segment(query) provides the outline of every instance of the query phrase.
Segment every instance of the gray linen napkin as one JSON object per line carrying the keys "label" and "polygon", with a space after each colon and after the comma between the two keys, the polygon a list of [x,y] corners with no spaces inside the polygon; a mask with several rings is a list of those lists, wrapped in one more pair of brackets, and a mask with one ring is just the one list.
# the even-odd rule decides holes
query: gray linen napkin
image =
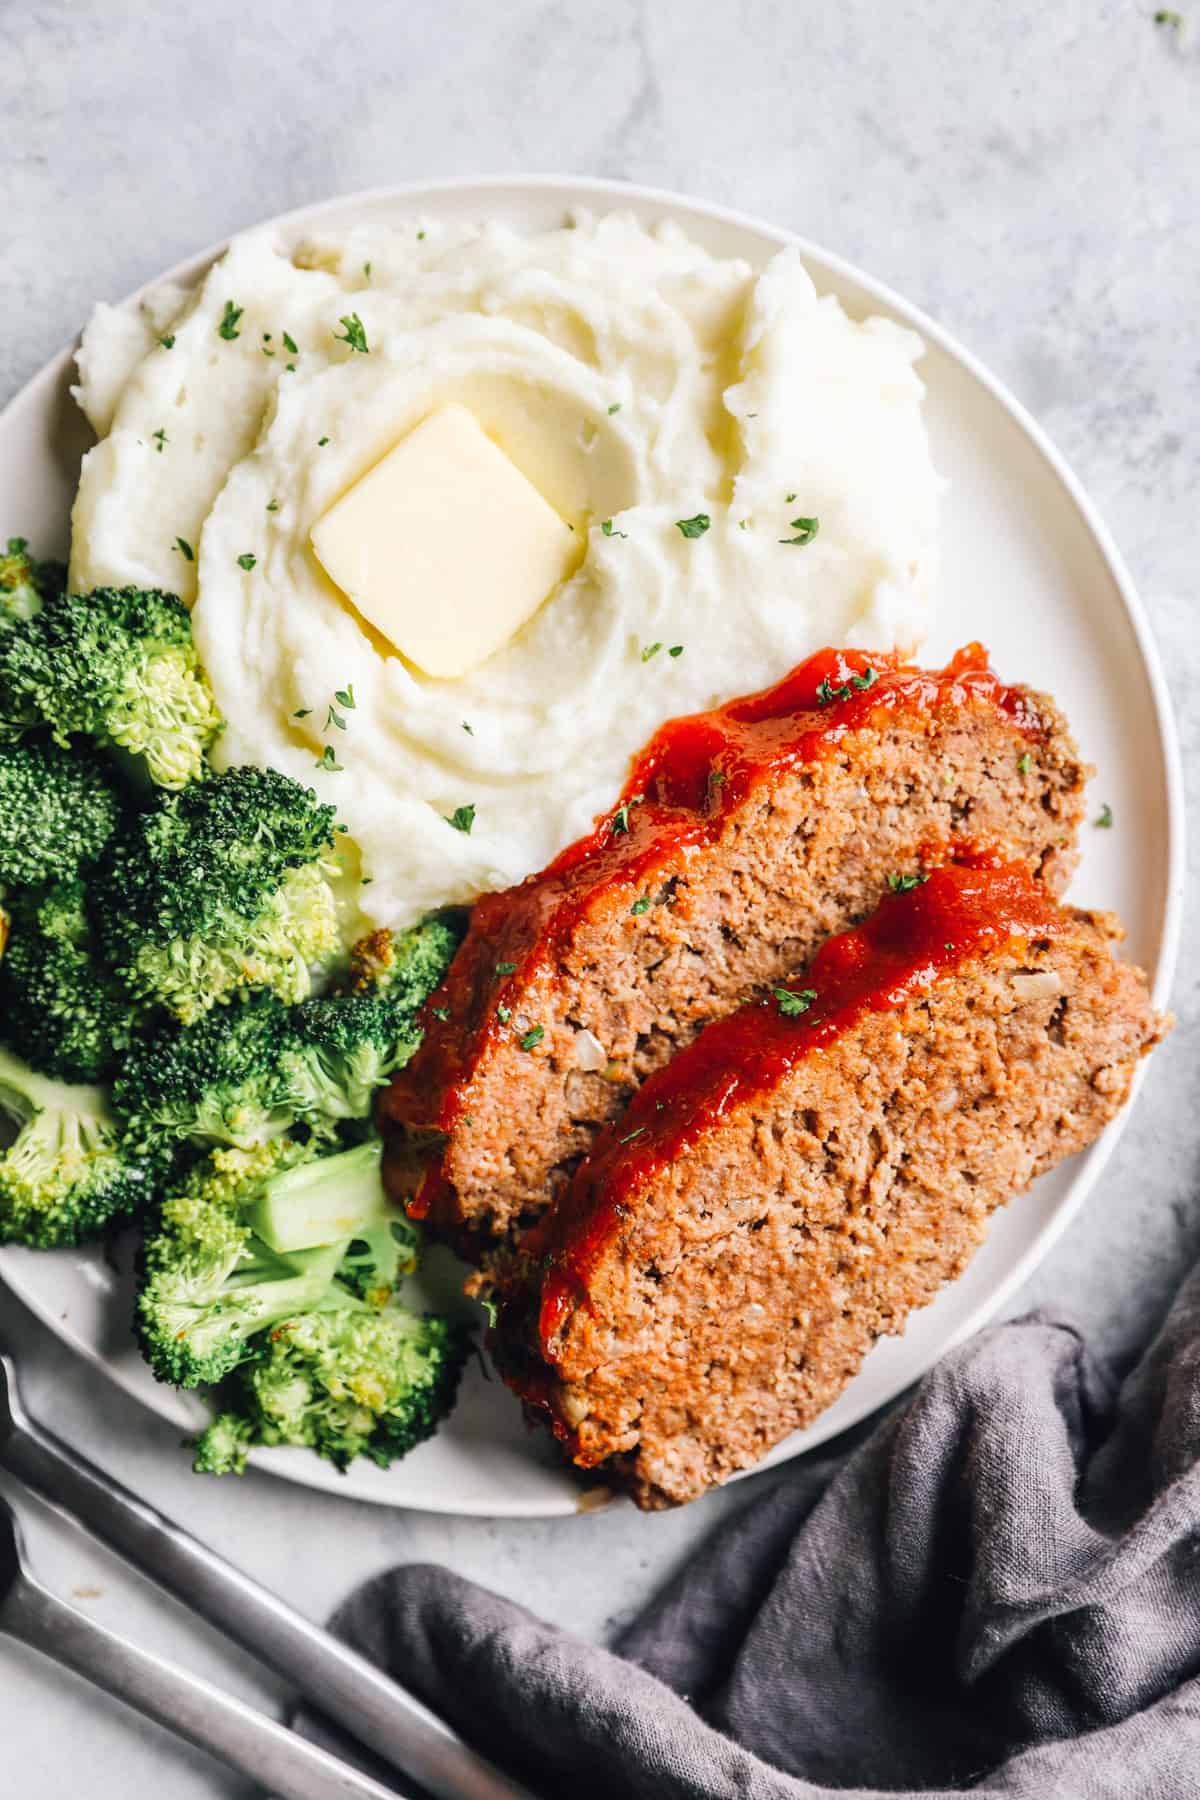
{"label": "gray linen napkin", "polygon": [[[945,1358],[907,1401],[843,1458],[805,1459],[715,1535],[618,1644],[615,1654],[575,1641],[508,1601],[436,1567],[404,1566],[366,1584],[341,1607],[332,1628],[391,1670],[460,1731],[550,1800],[644,1796],[649,1800],[815,1800],[819,1796],[987,1794],[1053,1800],[1184,1800],[1200,1789],[1200,1269],[1186,1283],[1159,1338],[1118,1388],[1069,1324],[1041,1315],[990,1329]],[[345,1755],[348,1746],[323,1721],[301,1714],[299,1728]]]}

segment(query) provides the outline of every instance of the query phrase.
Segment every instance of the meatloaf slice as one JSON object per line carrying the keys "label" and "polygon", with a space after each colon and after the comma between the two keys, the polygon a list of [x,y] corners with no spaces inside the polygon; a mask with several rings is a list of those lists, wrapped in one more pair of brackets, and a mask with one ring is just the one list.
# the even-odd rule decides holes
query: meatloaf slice
{"label": "meatloaf slice", "polygon": [[500,1316],[492,1347],[505,1377],[552,1426],[580,1467],[605,1466],[645,1509],[685,1501],[753,1463],[784,1435],[813,1420],[842,1390],[877,1337],[902,1331],[908,1315],[964,1269],[995,1208],[1098,1134],[1127,1098],[1137,1059],[1162,1035],[1141,973],[1111,956],[1112,918],[1060,908],[1022,866],[940,868],[915,890],[888,895],[865,925],[828,941],[805,972],[715,1025],[642,1087],[619,1125],[603,1135],[551,1216],[527,1236],[499,1279]]}
{"label": "meatloaf slice", "polygon": [[869,913],[890,882],[915,875],[935,846],[971,838],[1003,841],[1058,891],[1072,868],[1086,775],[1064,721],[1048,698],[999,683],[979,646],[970,646],[938,673],[854,652],[822,652],[771,690],[665,726],[640,759],[615,810],[538,877],[477,901],[465,942],[427,1013],[424,1046],[382,1099],[380,1124],[391,1141],[387,1165],[390,1190],[471,1256],[529,1223],[562,1188],[602,1125],[618,1116],[636,1087],[711,1021],[785,978],[828,936]]}

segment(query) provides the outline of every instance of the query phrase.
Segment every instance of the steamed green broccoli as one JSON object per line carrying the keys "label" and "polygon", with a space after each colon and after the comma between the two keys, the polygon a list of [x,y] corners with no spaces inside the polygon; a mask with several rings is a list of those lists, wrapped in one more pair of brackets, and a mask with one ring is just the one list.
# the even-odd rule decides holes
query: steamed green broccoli
{"label": "steamed green broccoli", "polygon": [[101,588],[84,595],[48,592],[39,610],[0,634],[0,717],[14,724],[45,724],[63,745],[71,734],[82,734],[137,759],[154,784],[177,790],[205,773],[204,758],[223,723],[194,649],[189,612],[177,597],[157,590],[124,589]]}
{"label": "steamed green broccoli", "polygon": [[289,1011],[270,994],[255,994],[239,1006],[217,1009],[186,1028],[166,1022],[156,1031],[142,1035],[130,1046],[113,1086],[113,1107],[132,1143],[169,1156],[185,1147],[229,1146],[245,1149],[279,1138],[290,1130],[298,1118],[281,1068],[288,1029]]}
{"label": "steamed green broccoli", "polygon": [[237,766],[176,794],[161,794],[112,848],[97,885],[96,906],[111,963],[133,993],[162,1003],[186,1024],[246,989],[265,988],[292,1003],[310,992],[312,967],[328,963],[338,948],[337,906],[329,880],[334,808],[319,804],[314,793],[277,771]]}
{"label": "steamed green broccoli", "polygon": [[6,550],[0,554],[0,631],[13,624],[25,623],[41,610],[46,600],[61,593],[66,584],[66,569],[64,564],[53,561],[38,561],[30,555],[27,540],[16,537],[8,539]]}
{"label": "steamed green broccoli", "polygon": [[377,1309],[383,1307],[392,1297],[401,1278],[412,1273],[417,1267],[420,1244],[419,1228],[402,1212],[396,1211],[377,1223],[360,1226],[358,1234],[349,1244],[338,1272],[338,1282],[357,1298]]}
{"label": "steamed green broccoli", "polygon": [[411,1016],[368,994],[312,999],[295,1009],[281,1064],[289,1098],[298,1115],[315,1125],[321,1122],[368,1118],[375,1092],[394,1070],[410,1059],[421,1041]]}
{"label": "steamed green broccoli", "polygon": [[342,1469],[361,1454],[384,1468],[431,1436],[452,1409],[469,1345],[466,1333],[442,1316],[419,1316],[393,1306],[378,1312],[325,1310],[284,1320],[270,1332],[262,1356],[237,1371],[237,1410],[223,1410],[197,1439],[194,1467],[199,1473],[241,1473],[248,1451],[257,1444],[309,1447]]}
{"label": "steamed green broccoli", "polygon": [[461,910],[451,909],[432,915],[405,931],[380,929],[359,940],[351,950],[348,969],[337,985],[340,992],[386,997],[393,1006],[415,1014],[431,992],[440,984],[464,935],[467,915]]}
{"label": "steamed green broccoli", "polygon": [[100,1234],[111,1221],[134,1212],[150,1194],[151,1174],[148,1165],[131,1153],[118,1134],[103,1092],[95,1087],[67,1086],[36,1074],[16,1058],[0,1050],[0,1144],[8,1144],[0,1153],[0,1240],[45,1248],[76,1244]]}
{"label": "steamed green broccoli", "polygon": [[120,800],[109,771],[90,750],[37,743],[0,743],[0,886],[29,887],[74,876],[82,865],[97,858],[114,834],[120,817]]}
{"label": "steamed green broccoli", "polygon": [[413,1052],[419,1039],[414,1013],[441,976],[457,941],[437,919],[400,938],[405,961],[396,963],[397,979],[382,995],[362,993],[314,999],[290,1009],[268,993],[253,994],[238,1006],[217,1008],[185,1027],[167,1023],[154,1033],[140,1035],[126,1050],[113,1090],[114,1107],[134,1143],[161,1150],[219,1145],[254,1146],[304,1126],[315,1138],[329,1139],[343,1121],[368,1118],[375,1088]]}
{"label": "steamed green broccoli", "polygon": [[190,1172],[179,1190],[165,1201],[145,1237],[135,1319],[143,1351],[158,1377],[184,1387],[218,1381],[253,1352],[252,1339],[285,1319],[328,1306],[353,1307],[360,1303],[335,1280],[349,1245],[364,1231],[387,1224],[392,1214],[381,1185],[379,1141],[319,1158],[315,1146],[283,1140],[250,1151],[222,1150]]}
{"label": "steamed green broccoli", "polygon": [[65,1081],[93,1083],[107,1079],[141,1027],[141,1011],[128,999],[96,958],[85,913],[83,881],[75,878],[12,900],[13,926],[7,952],[0,964],[0,1040],[28,1060],[37,1070]]}
{"label": "steamed green broccoli", "polygon": [[403,932],[379,931],[355,944],[348,966],[332,995],[304,1002],[294,1013],[291,1039],[285,1053],[285,1069],[296,1104],[305,1118],[355,1119],[368,1117],[375,1090],[416,1052],[422,1035],[417,1019],[422,1005],[444,976],[462,936],[463,922],[453,914],[438,914]]}

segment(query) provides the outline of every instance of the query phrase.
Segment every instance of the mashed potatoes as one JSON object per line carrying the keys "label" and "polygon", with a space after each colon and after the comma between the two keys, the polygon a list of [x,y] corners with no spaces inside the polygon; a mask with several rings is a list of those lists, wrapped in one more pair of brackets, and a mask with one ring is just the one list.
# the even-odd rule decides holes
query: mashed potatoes
{"label": "mashed potatoes", "polygon": [[[917,338],[878,318],[857,324],[814,289],[794,252],[782,251],[759,276],[742,262],[712,258],[672,227],[652,232],[617,214],[539,236],[426,222],[407,231],[362,230],[290,251],[268,230],[240,237],[192,297],[160,296],[140,320],[102,308],[84,336],[79,397],[102,440],[86,459],[73,519],[72,579],[78,587],[127,582],[172,588],[193,604],[196,638],[227,721],[222,760],[278,766],[338,804],[358,913],[346,925],[407,923],[434,906],[514,881],[542,866],[611,804],[632,754],[663,720],[766,684],[824,643],[914,647],[924,634],[932,578],[937,488],[921,416]],[[409,667],[360,620],[314,559],[308,533],[327,508],[431,410],[461,401],[576,532],[579,564],[516,637],[467,677],[438,682]],[[369,349],[355,352],[338,322],[358,315]],[[813,541],[793,544],[795,518],[820,519]],[[471,492],[462,493],[462,532],[472,531]]]}

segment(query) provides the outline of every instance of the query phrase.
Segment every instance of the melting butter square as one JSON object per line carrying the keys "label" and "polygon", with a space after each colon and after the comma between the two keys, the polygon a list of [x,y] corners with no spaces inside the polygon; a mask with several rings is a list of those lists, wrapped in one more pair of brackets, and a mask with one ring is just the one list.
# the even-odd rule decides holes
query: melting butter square
{"label": "melting butter square", "polygon": [[329,576],[370,624],[410,662],[430,676],[446,679],[466,675],[502,647],[530,618],[569,571],[576,556],[574,536],[559,515],[486,434],[468,409],[454,402],[432,412],[333,505],[311,529],[311,546]]}

